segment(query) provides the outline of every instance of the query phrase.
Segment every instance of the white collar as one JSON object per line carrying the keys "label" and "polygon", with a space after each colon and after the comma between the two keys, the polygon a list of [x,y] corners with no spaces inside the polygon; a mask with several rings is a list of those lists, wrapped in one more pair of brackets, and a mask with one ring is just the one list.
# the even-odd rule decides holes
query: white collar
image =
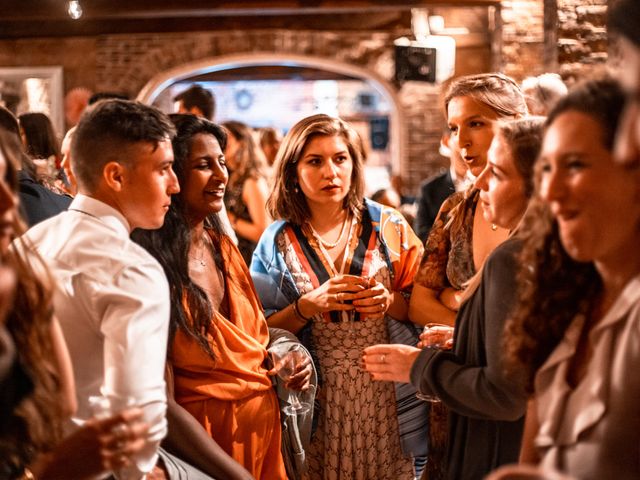
{"label": "white collar", "polygon": [[122,233],[128,237],[131,231],[131,227],[122,213],[116,209],[105,203],[92,197],[82,194],[77,194],[68,209],[84,213],[98,219],[113,229]]}

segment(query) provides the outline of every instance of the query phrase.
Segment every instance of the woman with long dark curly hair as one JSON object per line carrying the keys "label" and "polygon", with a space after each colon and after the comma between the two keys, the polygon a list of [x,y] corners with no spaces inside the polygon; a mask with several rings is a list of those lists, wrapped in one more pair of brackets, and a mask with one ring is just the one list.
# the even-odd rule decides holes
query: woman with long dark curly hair
{"label": "woman with long dark curly hair", "polygon": [[570,92],[550,113],[539,164],[539,189],[543,204],[539,208],[547,213],[530,216],[525,231],[526,242],[520,260],[520,306],[507,326],[505,345],[513,370],[526,375],[529,387],[536,393],[527,414],[523,461],[540,461],[541,466],[556,468],[582,479],[636,479],[640,468],[640,408],[640,380],[635,373],[640,366],[640,216],[639,168],[617,165],[612,156],[614,137],[624,103],[623,93],[616,82],[606,78],[588,82]]}

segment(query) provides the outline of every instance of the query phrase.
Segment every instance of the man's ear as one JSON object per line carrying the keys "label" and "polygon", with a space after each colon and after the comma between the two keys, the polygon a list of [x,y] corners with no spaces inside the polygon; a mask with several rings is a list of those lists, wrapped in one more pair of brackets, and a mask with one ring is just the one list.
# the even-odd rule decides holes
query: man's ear
{"label": "man's ear", "polygon": [[106,164],[103,169],[103,177],[107,186],[111,189],[117,192],[121,191],[124,185],[124,181],[126,173],[126,167],[119,163],[115,161],[111,161]]}

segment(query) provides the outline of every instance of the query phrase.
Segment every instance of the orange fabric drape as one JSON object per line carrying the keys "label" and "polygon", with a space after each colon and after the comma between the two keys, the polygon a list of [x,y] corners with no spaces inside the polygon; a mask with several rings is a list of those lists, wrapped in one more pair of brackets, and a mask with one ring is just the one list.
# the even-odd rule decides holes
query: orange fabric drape
{"label": "orange fabric drape", "polygon": [[247,268],[238,250],[227,237],[222,237],[219,242],[225,265],[225,285],[229,308],[229,319],[215,311],[207,335],[209,343],[215,356],[215,361],[190,337],[181,330],[176,333],[171,353],[176,401],[196,418],[223,449],[252,473],[256,479],[287,479],[280,450],[281,433],[278,401],[263,363],[267,355],[266,349],[269,339],[267,324]]}

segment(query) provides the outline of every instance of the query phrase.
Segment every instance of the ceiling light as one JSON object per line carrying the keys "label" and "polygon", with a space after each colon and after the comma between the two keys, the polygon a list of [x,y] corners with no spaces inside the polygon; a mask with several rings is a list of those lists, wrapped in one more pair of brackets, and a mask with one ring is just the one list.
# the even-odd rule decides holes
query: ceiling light
{"label": "ceiling light", "polygon": [[70,17],[75,20],[79,19],[82,16],[83,12],[82,8],[79,1],[77,0],[70,0],[67,5],[67,12]]}

